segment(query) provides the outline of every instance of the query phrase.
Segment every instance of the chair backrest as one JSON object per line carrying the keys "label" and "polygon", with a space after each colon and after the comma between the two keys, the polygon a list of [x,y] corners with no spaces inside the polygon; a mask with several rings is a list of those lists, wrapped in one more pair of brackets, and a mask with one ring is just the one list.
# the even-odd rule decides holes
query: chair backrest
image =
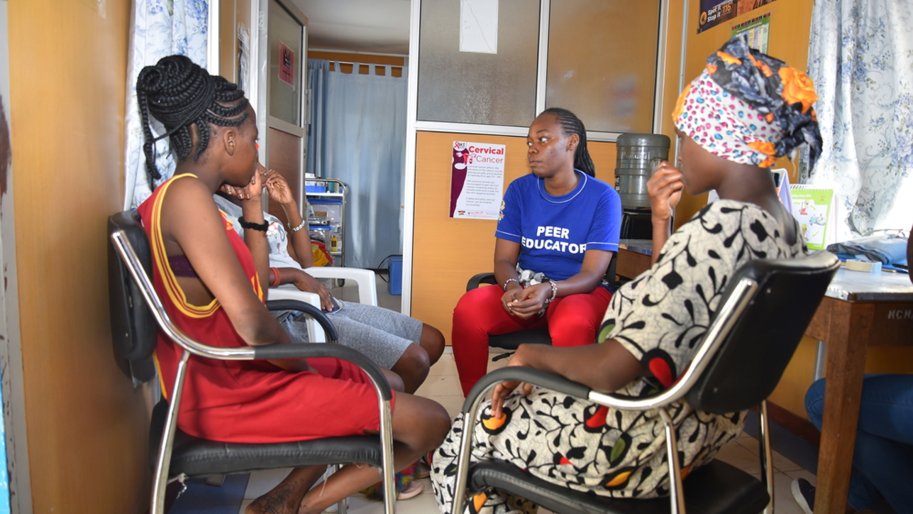
{"label": "chair backrest", "polygon": [[[720,332],[721,344],[705,369],[687,395],[688,403],[697,410],[714,413],[725,413],[747,409],[767,398],[776,386],[824,295],[833,275],[839,267],[839,259],[827,252],[821,252],[796,259],[751,261],[740,269],[732,278],[720,303],[721,308],[744,284],[751,284],[748,300],[740,309],[728,312],[718,312],[712,324],[732,322],[731,330]],[[706,337],[713,337],[711,328]]]}
{"label": "chair backrest", "polygon": [[108,258],[110,311],[112,338],[115,356],[120,367],[134,382],[145,382],[154,378],[155,372],[152,357],[156,342],[157,326],[156,320],[122,260],[117,254],[110,240],[110,235],[119,230],[124,232],[140,260],[147,274],[151,275],[151,253],[148,239],[135,209],[116,213],[108,218]]}

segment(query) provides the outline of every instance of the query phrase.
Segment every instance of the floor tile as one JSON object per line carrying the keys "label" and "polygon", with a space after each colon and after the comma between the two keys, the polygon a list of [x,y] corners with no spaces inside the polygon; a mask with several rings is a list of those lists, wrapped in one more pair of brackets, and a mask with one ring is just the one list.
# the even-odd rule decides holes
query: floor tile
{"label": "floor tile", "polygon": [[199,479],[190,480],[186,491],[177,498],[169,511],[169,514],[224,514],[233,513],[238,504],[247,484],[248,478],[247,474],[239,474],[226,476],[221,486],[208,485]]}
{"label": "floor tile", "polygon": [[292,468],[276,468],[278,469],[263,470],[251,472],[244,495],[245,499],[253,500],[268,492],[281,482],[290,472]]}

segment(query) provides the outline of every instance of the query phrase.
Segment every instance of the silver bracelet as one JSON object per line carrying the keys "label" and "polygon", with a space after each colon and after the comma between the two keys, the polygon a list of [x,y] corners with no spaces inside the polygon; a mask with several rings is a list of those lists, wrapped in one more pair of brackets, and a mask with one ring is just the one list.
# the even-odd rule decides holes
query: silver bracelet
{"label": "silver bracelet", "polygon": [[503,285],[503,290],[506,291],[508,287],[508,285],[512,282],[514,282],[520,285],[518,279],[512,277],[507,279],[506,279]]}
{"label": "silver bracelet", "polygon": [[548,280],[551,290],[551,296],[548,300],[549,303],[554,300],[557,296],[558,288],[558,286],[556,282],[550,279]]}
{"label": "silver bracelet", "polygon": [[296,226],[295,227],[289,226],[289,230],[293,232],[298,232],[307,226],[307,220],[303,218],[300,223]]}

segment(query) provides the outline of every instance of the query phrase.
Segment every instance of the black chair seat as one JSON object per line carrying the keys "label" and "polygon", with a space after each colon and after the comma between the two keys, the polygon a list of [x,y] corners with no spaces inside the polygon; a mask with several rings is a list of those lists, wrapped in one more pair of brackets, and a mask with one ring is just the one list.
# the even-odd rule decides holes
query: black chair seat
{"label": "black chair seat", "polygon": [[[183,473],[189,476],[227,474],[246,472],[254,470],[305,466],[353,463],[365,463],[381,467],[381,450],[377,442],[377,436],[351,436],[282,443],[258,444],[227,443],[200,439],[189,435],[177,429],[174,438],[170,471],[174,475]],[[167,402],[161,401],[154,409],[150,435],[151,461],[155,462],[154,454],[159,443],[167,411]]]}
{"label": "black chair seat", "polygon": [[[525,330],[501,335],[488,335],[488,346],[507,350],[514,351],[522,344],[540,344],[551,345],[551,339],[547,328]],[[472,276],[467,282],[466,292],[484,285],[498,285],[493,272],[483,272]],[[608,283],[612,285],[613,291],[616,285],[615,274],[617,260],[614,255],[605,276]],[[503,355],[492,359],[497,360]]]}
{"label": "black chair seat", "polygon": [[[640,500],[616,500],[585,493],[576,492],[533,476],[507,463],[501,462],[487,462],[472,465],[469,486],[474,492],[488,487],[506,490],[560,514],[666,514],[670,512],[670,503],[668,497]],[[722,461],[716,460],[694,471],[683,481],[687,514],[755,514],[760,512],[768,505],[769,497],[763,484],[749,474]]]}
{"label": "black chair seat", "polygon": [[509,350],[516,350],[520,344],[540,344],[551,345],[551,339],[547,329],[544,328],[540,329],[533,329],[499,335],[489,335],[489,346]]}

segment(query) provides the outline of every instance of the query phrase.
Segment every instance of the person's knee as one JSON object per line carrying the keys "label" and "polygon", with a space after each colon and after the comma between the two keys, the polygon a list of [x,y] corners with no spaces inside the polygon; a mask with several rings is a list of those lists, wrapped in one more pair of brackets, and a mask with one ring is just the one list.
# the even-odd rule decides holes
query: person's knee
{"label": "person's knee", "polygon": [[824,406],[825,380],[821,379],[812,384],[807,391],[805,397],[805,406],[807,414],[814,425],[820,430],[822,422]]}
{"label": "person's knee", "polygon": [[398,399],[398,402],[394,409],[394,429],[402,427],[398,439],[423,454],[441,445],[450,428],[451,422],[449,415],[442,405],[430,399],[409,395],[404,395]]}
{"label": "person's knee", "polygon": [[432,365],[439,360],[444,350],[445,342],[443,334],[436,328],[427,324],[423,324],[421,336],[420,340],[420,344],[427,354],[429,360]]}
{"label": "person's knee", "polygon": [[574,346],[595,343],[598,324],[594,324],[592,321],[584,316],[571,315],[556,316],[548,320],[548,329],[553,345],[560,346]]}
{"label": "person's knee", "polygon": [[437,402],[432,402],[435,406],[429,410],[428,417],[428,422],[430,426],[429,431],[429,440],[428,451],[438,447],[444,440],[451,427],[451,419],[445,408]]}
{"label": "person's knee", "polygon": [[476,294],[474,294],[474,289],[463,294],[458,300],[453,311],[453,319],[456,320],[464,318],[472,313],[476,308],[477,303]]}
{"label": "person's knee", "polygon": [[430,369],[431,363],[430,357],[426,351],[422,346],[413,343],[409,345],[394,365],[392,370],[402,377],[407,392],[414,392],[427,376]]}
{"label": "person's knee", "polygon": [[466,292],[459,299],[453,310],[453,321],[455,325],[465,324],[469,327],[473,327],[478,324],[479,318],[490,309],[500,307],[500,288],[481,287]]}
{"label": "person's knee", "polygon": [[387,381],[389,385],[392,390],[401,392],[405,391],[405,386],[403,378],[398,374],[391,370],[382,370]]}

